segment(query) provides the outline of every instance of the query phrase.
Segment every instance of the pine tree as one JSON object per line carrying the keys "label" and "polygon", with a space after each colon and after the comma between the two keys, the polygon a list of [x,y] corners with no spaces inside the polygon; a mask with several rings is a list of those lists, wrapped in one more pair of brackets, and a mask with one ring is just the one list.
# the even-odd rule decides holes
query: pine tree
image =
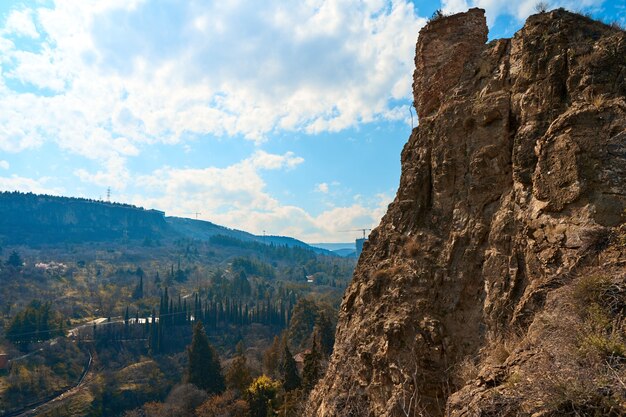
{"label": "pine tree", "polygon": [[6,260],[6,265],[15,267],[16,268],[21,268],[23,264],[23,263],[22,259],[17,251],[12,251],[7,261]]}
{"label": "pine tree", "polygon": [[130,319],[129,312],[129,307],[127,306],[125,311],[124,320],[124,333],[123,337],[124,339],[128,338],[129,328]]}
{"label": "pine tree", "polygon": [[135,288],[133,292],[132,297],[134,299],[139,299],[143,298],[143,275],[144,277],[143,271],[139,276],[140,276],[140,278],[139,282]]}
{"label": "pine tree", "polygon": [[236,349],[236,355],[226,373],[226,384],[228,388],[236,390],[240,393],[245,392],[246,388],[251,384],[252,378],[248,367],[244,349],[243,342],[238,342]]}
{"label": "pine tree", "polygon": [[281,360],[281,374],[283,387],[285,391],[291,391],[300,388],[301,384],[301,380],[297,368],[296,363],[288,347],[287,343],[286,338],[283,338],[283,352]]}
{"label": "pine tree", "polygon": [[159,353],[158,346],[158,332],[156,318],[156,312],[154,308],[152,311],[152,316],[150,322],[150,329],[149,346],[151,354]]}
{"label": "pine tree", "polygon": [[302,379],[302,385],[305,391],[305,392],[309,392],[313,389],[321,375],[321,356],[317,346],[317,342],[314,336],[312,347],[309,354],[305,355]]}
{"label": "pine tree", "polygon": [[217,352],[210,344],[201,322],[198,322],[194,327],[192,342],[188,349],[189,362],[188,369],[188,382],[195,385],[199,388],[206,390],[210,394],[218,394],[224,391],[225,384],[221,369]]}
{"label": "pine tree", "polygon": [[320,343],[320,349],[323,354],[327,357],[331,355],[333,350],[335,339],[335,330],[330,319],[326,313],[322,311],[317,318],[315,326],[315,331],[318,335],[318,339]]}

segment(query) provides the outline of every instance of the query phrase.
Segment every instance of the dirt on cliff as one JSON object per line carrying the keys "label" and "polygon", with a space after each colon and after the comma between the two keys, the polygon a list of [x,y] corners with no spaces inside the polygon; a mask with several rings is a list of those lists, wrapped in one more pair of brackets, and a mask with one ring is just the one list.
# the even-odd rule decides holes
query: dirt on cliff
{"label": "dirt on cliff", "polygon": [[626,32],[561,9],[532,16],[513,38],[488,42],[484,10],[475,9],[432,21],[420,31],[415,57],[414,98],[419,120],[402,153],[402,174],[397,195],[377,229],[370,234],[351,284],[343,298],[334,351],[327,373],[309,398],[308,416],[489,416],[626,415],[626,230],[624,224],[626,203]]}

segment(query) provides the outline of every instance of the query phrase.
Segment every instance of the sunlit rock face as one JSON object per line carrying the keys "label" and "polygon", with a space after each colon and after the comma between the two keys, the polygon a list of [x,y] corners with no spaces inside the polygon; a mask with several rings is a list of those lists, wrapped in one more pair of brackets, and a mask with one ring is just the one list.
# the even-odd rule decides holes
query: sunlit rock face
{"label": "sunlit rock face", "polygon": [[[550,352],[538,336],[536,322],[559,292],[583,268],[593,267],[611,233],[623,222],[626,199],[626,34],[621,30],[563,10],[533,15],[513,38],[486,42],[488,33],[483,9],[475,9],[429,22],[420,32],[415,53],[414,98],[419,120],[401,154],[402,173],[398,191],[379,227],[371,233],[343,302],[340,313],[335,349],[327,372],[310,397],[306,414],[313,416],[499,415],[495,394],[508,399],[504,377],[514,366],[532,376],[532,361]],[[514,334],[526,344],[500,364],[484,359],[491,343]],[[518,393],[517,408],[529,414],[540,412],[546,404]],[[470,359],[477,363],[478,376],[463,380],[457,377],[459,368]],[[621,251],[604,260],[608,269],[624,261]],[[624,276],[624,266],[614,269]]]}

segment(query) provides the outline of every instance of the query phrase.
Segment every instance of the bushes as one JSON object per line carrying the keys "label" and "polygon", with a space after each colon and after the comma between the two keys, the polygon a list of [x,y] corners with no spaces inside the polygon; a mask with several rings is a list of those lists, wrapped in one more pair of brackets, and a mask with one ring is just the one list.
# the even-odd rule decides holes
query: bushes
{"label": "bushes", "polygon": [[579,349],[584,356],[595,355],[601,360],[613,363],[626,359],[626,343],[624,315],[626,307],[626,287],[623,283],[613,282],[609,277],[600,275],[594,275],[580,278],[573,289],[573,300],[582,319]]}

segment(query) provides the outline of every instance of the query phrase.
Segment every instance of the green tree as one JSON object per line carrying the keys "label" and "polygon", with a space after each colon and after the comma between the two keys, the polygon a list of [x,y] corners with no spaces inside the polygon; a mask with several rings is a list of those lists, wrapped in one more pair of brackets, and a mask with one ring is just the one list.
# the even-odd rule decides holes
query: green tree
{"label": "green tree", "polygon": [[265,370],[270,376],[274,376],[278,375],[279,368],[279,364],[281,352],[281,343],[279,337],[275,335],[272,345],[264,352],[263,359],[263,363]]}
{"label": "green tree", "polygon": [[[139,274],[139,282],[134,289],[132,294],[132,298],[136,300],[143,298],[144,288],[143,283],[143,279],[144,275],[142,270],[142,272],[140,276]],[[138,270],[141,270],[139,267]]]}
{"label": "green tree", "polygon": [[288,347],[286,337],[283,341],[283,352],[281,360],[281,370],[282,384],[285,391],[291,391],[300,388],[301,384],[301,380],[297,368],[296,363]]}
{"label": "green tree", "polygon": [[6,333],[6,337],[13,342],[20,345],[21,349],[26,350],[28,343],[49,339],[63,334],[61,327],[63,319],[58,313],[51,311],[51,305],[49,302],[43,303],[38,300],[33,300],[26,308],[15,315],[9,324]]}
{"label": "green tree", "polygon": [[18,252],[14,250],[10,255],[6,263],[8,266],[12,266],[16,268],[19,268],[23,266],[23,261],[21,257]]}
{"label": "green tree", "polygon": [[246,389],[252,382],[252,378],[248,367],[244,349],[243,342],[238,342],[236,349],[236,355],[226,372],[226,384],[227,388],[235,390],[242,394]]}
{"label": "green tree", "polygon": [[129,307],[127,306],[125,311],[124,320],[124,333],[123,338],[125,339],[129,337],[130,318],[129,311]]}
{"label": "green tree", "polygon": [[331,355],[333,350],[335,338],[335,328],[331,320],[326,312],[322,311],[319,315],[316,320],[315,328],[315,332],[318,336],[318,340],[320,341],[320,349],[323,354],[327,357]]}
{"label": "green tree", "polygon": [[321,375],[321,355],[317,346],[316,340],[314,337],[311,352],[305,355],[302,379],[302,385],[305,392],[310,392],[314,387],[319,379]]}
{"label": "green tree", "polygon": [[247,390],[246,395],[250,410],[250,417],[266,417],[275,415],[273,403],[280,388],[280,383],[271,379],[267,375],[262,375],[254,380]]}
{"label": "green tree", "polygon": [[188,349],[189,364],[188,367],[188,382],[200,388],[205,390],[210,394],[218,394],[224,391],[225,387],[224,377],[223,377],[218,355],[214,348],[210,344],[202,324],[199,320],[194,327],[192,342]]}
{"label": "green tree", "polygon": [[289,339],[293,346],[302,348],[303,347],[313,331],[317,319],[319,315],[319,307],[313,300],[306,298],[300,298],[297,302],[293,309],[292,317],[289,326]]}

